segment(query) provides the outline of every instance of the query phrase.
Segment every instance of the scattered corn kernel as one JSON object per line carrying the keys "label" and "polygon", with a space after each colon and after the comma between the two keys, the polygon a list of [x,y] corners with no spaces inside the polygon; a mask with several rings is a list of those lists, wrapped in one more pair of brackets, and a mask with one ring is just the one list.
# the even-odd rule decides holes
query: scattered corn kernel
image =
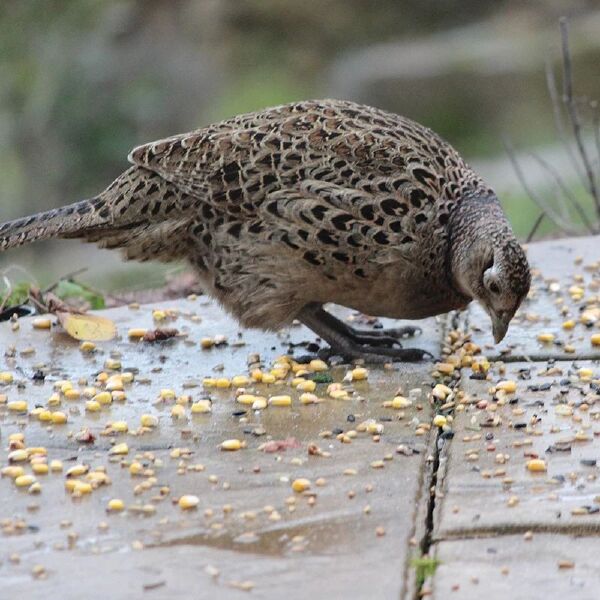
{"label": "scattered corn kernel", "polygon": [[170,389],[161,389],[160,394],[160,399],[165,400],[174,400],[176,397],[174,390]]}
{"label": "scattered corn kernel", "polygon": [[14,378],[12,373],[10,372],[0,372],[0,384],[8,384],[12,383]]}
{"label": "scattered corn kernel", "polygon": [[567,330],[571,330],[575,327],[575,323],[576,324],[574,320],[567,320],[563,322],[562,327],[563,329]]}
{"label": "scattered corn kernel", "polygon": [[300,493],[305,491],[309,489],[311,485],[310,479],[302,478],[297,478],[292,483],[292,488],[294,492]]}
{"label": "scattered corn kernel", "polygon": [[438,414],[434,416],[433,422],[434,426],[441,428],[447,425],[447,420],[446,416]]}
{"label": "scattered corn kernel", "polygon": [[592,345],[595,346],[600,346],[600,333],[595,333],[597,334],[592,334],[590,340]]}
{"label": "scattered corn kernel", "polygon": [[220,445],[221,449],[227,451],[236,451],[244,447],[245,444],[238,439],[230,439],[223,441]]}
{"label": "scattered corn kernel", "polygon": [[147,414],[143,414],[140,418],[140,422],[141,426],[150,428],[155,427],[158,425],[158,419],[155,415]]}
{"label": "scattered corn kernel", "polygon": [[85,406],[85,410],[89,412],[97,412],[101,410],[101,406],[99,402],[95,400],[90,400],[86,402]]}
{"label": "scattered corn kernel", "polygon": [[313,392],[316,388],[316,382],[311,380],[306,380],[302,379],[296,386],[296,390],[303,392]]}
{"label": "scattered corn kernel", "polygon": [[34,329],[43,330],[49,330],[51,327],[51,322],[50,318],[44,317],[37,317],[32,320],[32,325]]}
{"label": "scattered corn kernel", "polygon": [[545,461],[541,459],[532,459],[527,461],[526,465],[528,470],[534,472],[545,472],[547,469]]}
{"label": "scattered corn kernel", "polygon": [[553,342],[555,338],[554,334],[550,333],[539,333],[537,337],[538,341],[542,343],[549,343]]}
{"label": "scattered corn kernel", "polygon": [[368,377],[368,373],[369,375],[368,369],[367,369],[363,367],[356,367],[349,373],[351,373],[352,381],[359,381],[366,380]]}
{"label": "scattered corn kernel", "polygon": [[22,400],[18,401],[12,401],[7,403],[7,407],[9,411],[18,412],[27,412],[28,408],[27,402]]}
{"label": "scattered corn kernel", "polygon": [[287,406],[291,406],[292,402],[291,396],[287,395],[277,395],[269,398],[269,405],[283,407]]}
{"label": "scattered corn kernel", "polygon": [[67,422],[68,418],[66,414],[62,412],[58,411],[53,413],[51,419],[54,424],[64,424]]}
{"label": "scattered corn kernel", "polygon": [[96,344],[90,341],[83,341],[80,345],[80,350],[85,353],[93,353],[96,349]]}
{"label": "scattered corn kernel", "polygon": [[245,375],[236,375],[238,376],[234,376],[231,380],[231,384],[236,387],[241,387],[249,384],[250,382],[250,378]]}
{"label": "scattered corn kernel", "polygon": [[252,409],[255,410],[262,410],[266,408],[267,406],[267,402],[266,398],[262,397],[256,397],[256,398],[252,404]]}
{"label": "scattered corn kernel", "polygon": [[217,378],[215,386],[218,388],[226,389],[230,387],[231,385],[231,381],[227,378]]}
{"label": "scattered corn kernel", "polygon": [[191,405],[191,413],[196,414],[208,413],[212,412],[212,404],[210,400],[203,399],[205,400],[200,400],[196,402]]}
{"label": "scattered corn kernel", "polygon": [[8,453],[8,459],[9,463],[19,462],[26,461],[29,457],[29,452],[25,449],[18,449]]}
{"label": "scattered corn kernel", "polygon": [[112,512],[120,512],[124,510],[125,506],[123,500],[115,498],[112,498],[107,504],[107,511]]}
{"label": "scattered corn kernel", "polygon": [[315,359],[310,361],[309,365],[309,369],[312,371],[316,371],[316,372],[328,370],[328,365],[323,361],[319,359]]}
{"label": "scattered corn kernel", "polygon": [[300,395],[299,399],[302,404],[315,404],[320,402],[320,399],[314,394],[306,392]]}
{"label": "scattered corn kernel", "polygon": [[128,426],[127,422],[123,421],[116,421],[111,423],[111,429],[116,432],[121,433],[126,433],[128,430]]}
{"label": "scattered corn kernel", "polygon": [[199,498],[194,495],[184,495],[179,498],[178,503],[179,507],[183,509],[192,509],[197,507],[199,503]]}
{"label": "scattered corn kernel", "polygon": [[500,382],[496,385],[496,389],[498,390],[502,390],[507,393],[513,393],[516,391],[517,387],[516,382],[513,380],[505,380]]}
{"label": "scattered corn kernel", "polygon": [[24,474],[19,476],[14,479],[14,482],[17,487],[28,487],[36,482],[36,478],[32,475],[28,474]]}
{"label": "scattered corn kernel", "polygon": [[43,475],[47,474],[49,471],[49,467],[47,463],[43,462],[39,462],[37,463],[33,463],[31,466],[32,470],[34,474]]}

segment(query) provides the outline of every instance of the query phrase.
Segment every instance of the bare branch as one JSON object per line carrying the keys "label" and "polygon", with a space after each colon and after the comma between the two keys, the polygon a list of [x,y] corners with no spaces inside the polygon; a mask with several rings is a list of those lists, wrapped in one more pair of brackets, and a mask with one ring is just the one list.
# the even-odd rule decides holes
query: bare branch
{"label": "bare branch", "polygon": [[562,144],[565,149],[575,171],[582,180],[585,177],[580,163],[577,159],[572,148],[568,133],[566,131],[562,115],[561,104],[553,68],[549,58],[547,59],[545,71],[546,75],[546,82],[552,105],[556,130]]}
{"label": "bare branch", "polygon": [[585,226],[592,234],[597,233],[593,225],[590,221],[581,204],[569,189],[555,168],[549,163],[542,158],[532,152],[530,156],[538,162],[550,175],[562,193],[569,201],[574,209],[580,217],[582,222]]}
{"label": "bare branch", "polygon": [[577,148],[583,164],[587,181],[586,186],[594,201],[597,214],[600,218],[600,196],[596,184],[595,178],[591,164],[583,139],[581,128],[581,123],[578,112],[576,102],[573,96],[573,86],[572,65],[569,47],[568,34],[568,20],[564,17],[559,20],[561,35],[563,61],[563,101],[570,119]]}
{"label": "bare branch", "polygon": [[515,155],[514,149],[507,139],[504,139],[504,145],[516,175],[525,191],[532,201],[536,204],[549,220],[553,222],[557,228],[571,235],[575,234],[576,230],[572,225],[568,225],[564,220],[541,196],[534,192],[532,188],[528,184],[520,165]]}
{"label": "bare branch", "polygon": [[546,215],[545,212],[541,212],[537,219],[536,220],[526,239],[526,243],[530,243]]}

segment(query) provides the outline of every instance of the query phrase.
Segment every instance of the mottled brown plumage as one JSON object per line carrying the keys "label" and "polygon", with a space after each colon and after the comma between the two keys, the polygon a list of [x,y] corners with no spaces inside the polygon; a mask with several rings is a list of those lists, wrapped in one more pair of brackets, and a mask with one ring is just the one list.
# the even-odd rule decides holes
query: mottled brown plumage
{"label": "mottled brown plumage", "polygon": [[0,226],[0,250],[51,237],[79,237],[108,248],[122,248],[127,259],[189,260],[197,270],[206,289],[247,326],[275,329],[298,317],[338,349],[353,357],[364,351],[374,360],[377,356],[413,357],[399,348],[372,348],[392,340],[371,334],[365,338],[336,321],[320,308],[330,301],[371,314],[396,318],[417,319],[464,307],[474,298],[482,302],[493,319],[496,340],[502,337],[516,309],[529,289],[529,267],[492,190],[468,167],[456,151],[432,131],[408,119],[381,110],[344,101],[326,100],[299,102],[235,117],[205,128],[138,147],[128,155],[132,165],[98,197]]}

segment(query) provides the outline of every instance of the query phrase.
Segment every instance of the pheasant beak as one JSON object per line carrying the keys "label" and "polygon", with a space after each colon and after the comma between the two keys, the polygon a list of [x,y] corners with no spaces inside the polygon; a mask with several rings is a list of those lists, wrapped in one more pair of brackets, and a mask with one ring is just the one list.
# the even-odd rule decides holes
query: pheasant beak
{"label": "pheasant beak", "polygon": [[501,311],[497,313],[491,312],[492,328],[494,340],[496,344],[500,343],[504,338],[507,332],[512,316],[509,311]]}

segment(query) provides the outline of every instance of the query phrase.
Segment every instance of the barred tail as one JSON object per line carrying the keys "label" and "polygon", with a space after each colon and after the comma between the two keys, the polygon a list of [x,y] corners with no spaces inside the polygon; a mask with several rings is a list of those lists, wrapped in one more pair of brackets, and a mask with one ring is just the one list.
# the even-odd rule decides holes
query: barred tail
{"label": "barred tail", "polygon": [[71,237],[77,237],[77,234],[92,224],[100,225],[97,209],[98,198],[88,199],[69,205],[8,222],[0,224],[0,252],[9,249],[37,241],[54,238]]}

